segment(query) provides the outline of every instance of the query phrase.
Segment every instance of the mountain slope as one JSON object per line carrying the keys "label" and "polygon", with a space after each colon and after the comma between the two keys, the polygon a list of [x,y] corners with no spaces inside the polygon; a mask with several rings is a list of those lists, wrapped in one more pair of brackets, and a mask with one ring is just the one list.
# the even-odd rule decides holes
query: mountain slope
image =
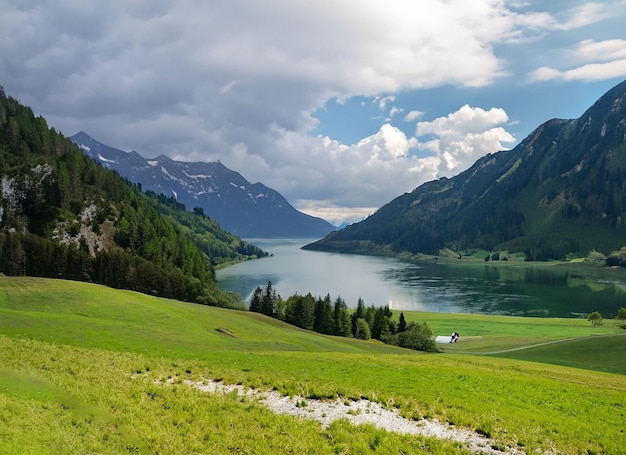
{"label": "mountain slope", "polygon": [[369,254],[396,254],[402,252],[436,254],[441,248],[448,247],[458,251],[473,249],[525,251],[528,259],[562,259],[568,254],[583,254],[593,249],[607,254],[626,243],[626,92],[626,80],[604,95],[577,120],[554,119],[543,124],[512,150],[488,155],[480,159],[468,170],[450,179],[446,178],[426,183],[388,203],[367,219],[330,235],[305,248]]}
{"label": "mountain slope", "polygon": [[336,228],[324,220],[297,211],[282,195],[260,183],[251,184],[238,173],[229,169],[220,162],[182,162],[173,160],[163,155],[150,159],[145,159],[135,152],[125,152],[100,143],[81,131],[71,138],[86,153],[104,166],[115,170],[133,182],[139,183],[143,189],[174,196],[189,209],[197,207],[202,209],[207,215],[216,220],[227,230],[245,238],[300,237],[322,237]]}
{"label": "mountain slope", "polygon": [[0,242],[0,272],[9,275],[31,275],[89,281],[184,300],[223,305],[228,299],[219,292],[215,283],[213,265],[221,262],[266,254],[260,250],[223,231],[216,223],[199,214],[181,211],[174,201],[146,194],[111,170],[104,168],[88,157],[71,141],[47,126],[45,119],[34,116],[31,109],[6,96],[0,87]]}

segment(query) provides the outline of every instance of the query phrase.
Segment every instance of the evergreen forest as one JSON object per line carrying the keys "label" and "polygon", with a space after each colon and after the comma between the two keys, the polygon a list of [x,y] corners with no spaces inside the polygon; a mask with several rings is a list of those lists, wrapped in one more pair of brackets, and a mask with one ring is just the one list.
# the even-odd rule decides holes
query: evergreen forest
{"label": "evergreen forest", "polygon": [[214,267],[220,264],[262,256],[266,253],[222,229],[199,209],[190,212],[173,198],[141,191],[141,187],[122,178],[115,172],[104,168],[82,153],[74,143],[49,126],[44,118],[35,116],[31,109],[5,94],[0,87],[0,178],[2,182],[0,197],[0,273],[8,275],[27,275],[85,281],[181,300],[220,306],[232,306],[238,299],[234,296],[220,292],[215,284]]}
{"label": "evergreen forest", "polygon": [[344,299],[338,297],[333,301],[328,293],[324,298],[314,298],[311,293],[304,295],[294,294],[284,301],[278,293],[270,280],[264,288],[257,287],[250,298],[249,307],[250,311],[264,314],[301,328],[323,334],[367,340],[374,339],[389,344],[421,351],[433,352],[437,350],[431,328],[425,323],[411,322],[407,324],[403,313],[400,313],[398,322],[392,319],[393,314],[389,307],[366,306],[363,300],[359,297],[355,311],[349,310]]}

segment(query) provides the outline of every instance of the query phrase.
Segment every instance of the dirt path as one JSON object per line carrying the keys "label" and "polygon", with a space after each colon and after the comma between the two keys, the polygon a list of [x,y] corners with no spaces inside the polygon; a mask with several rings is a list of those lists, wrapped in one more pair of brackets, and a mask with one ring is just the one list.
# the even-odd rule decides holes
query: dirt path
{"label": "dirt path", "polygon": [[588,335],[590,336],[576,337],[556,340],[545,342],[524,346],[495,351],[487,352],[467,352],[467,354],[478,355],[493,355],[517,351],[529,349],[537,347],[555,344],[564,343],[583,340],[593,338],[619,337],[626,336],[626,332],[622,334]]}

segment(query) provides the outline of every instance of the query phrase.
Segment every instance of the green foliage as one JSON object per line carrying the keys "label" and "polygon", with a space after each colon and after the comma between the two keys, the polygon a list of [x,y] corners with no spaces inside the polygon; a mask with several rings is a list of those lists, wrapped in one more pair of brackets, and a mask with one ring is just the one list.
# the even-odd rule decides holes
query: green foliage
{"label": "green foliage", "polygon": [[255,312],[261,313],[262,311],[262,301],[263,291],[260,286],[257,286],[257,287],[253,293],[253,294],[250,301],[249,308],[250,311]]}
{"label": "green foliage", "polygon": [[333,316],[334,328],[334,334],[338,336],[347,337],[352,336],[351,327],[351,323],[346,302],[341,297],[337,297],[334,304],[334,312]]}
{"label": "green foliage", "polygon": [[626,267],[626,247],[623,247],[619,250],[611,252],[609,256],[606,259],[606,265],[611,267],[615,266],[616,267]]}
{"label": "green foliage", "polygon": [[[350,313],[344,300],[338,296],[333,306],[329,295],[315,299],[310,293],[304,296],[296,294],[283,301],[277,295],[270,281],[264,290],[257,286],[249,302],[250,311],[262,313],[283,320],[288,323],[302,328],[324,334],[365,340],[374,339],[382,341],[387,344],[395,345],[411,349],[432,352],[436,352],[433,333],[426,324],[407,323],[402,312],[399,325],[392,318],[393,314],[388,306],[383,307],[365,306],[363,299],[359,298],[356,310]],[[279,306],[281,311],[275,311]]]}
{"label": "green foliage", "polygon": [[128,182],[115,173],[102,167],[86,156],[69,140],[48,127],[44,119],[35,117],[30,109],[1,93],[0,100],[0,159],[0,177],[4,181],[0,199],[0,272],[10,275],[30,275],[88,281],[184,300],[215,305],[232,305],[233,298],[219,292],[214,280],[213,265],[265,255],[262,251],[225,232],[201,213],[190,213],[170,198],[144,194],[139,187]]}
{"label": "green foliage", "polygon": [[616,317],[616,319],[621,320],[626,320],[626,308],[622,307],[618,310]]}
{"label": "green foliage", "polygon": [[303,296],[296,294],[288,298],[286,302],[285,321],[288,323],[307,330],[313,330],[315,322],[315,299],[309,292],[307,295]]}
{"label": "green foliage", "polygon": [[399,332],[403,332],[406,330],[407,326],[407,325],[404,314],[405,313],[401,312],[399,317],[399,321],[397,331]]}
{"label": "green foliage", "polygon": [[268,253],[255,246],[224,230],[220,227],[219,223],[206,216],[201,208],[194,208],[192,212],[186,211],[184,204],[178,203],[175,198],[147,191],[147,195],[158,208],[161,213],[166,215],[169,220],[179,232],[190,238],[203,254],[204,258],[214,266],[239,261],[267,256]]}
{"label": "green foliage", "polygon": [[367,340],[371,339],[371,332],[368,322],[363,318],[357,318],[355,322],[356,327],[354,334],[354,338],[358,339]]}
{"label": "green foliage", "polygon": [[270,316],[274,316],[276,303],[279,298],[275,290],[272,285],[271,281],[268,281],[267,285],[263,293],[261,301],[261,313]]}
{"label": "green foliage", "polygon": [[332,307],[330,295],[328,295],[322,299],[320,298],[316,301],[314,313],[314,323],[313,330],[319,333],[331,335],[335,333],[335,327],[339,324],[335,319],[335,314]]}
{"label": "green foliage", "polygon": [[602,317],[600,313],[596,311],[594,311],[588,315],[588,321],[590,321],[594,326],[598,326],[602,325]]}
{"label": "green foliage", "polygon": [[426,323],[420,324],[415,322],[411,322],[407,326],[406,330],[398,334],[398,346],[426,352],[435,352],[437,351],[432,330],[430,328]]}

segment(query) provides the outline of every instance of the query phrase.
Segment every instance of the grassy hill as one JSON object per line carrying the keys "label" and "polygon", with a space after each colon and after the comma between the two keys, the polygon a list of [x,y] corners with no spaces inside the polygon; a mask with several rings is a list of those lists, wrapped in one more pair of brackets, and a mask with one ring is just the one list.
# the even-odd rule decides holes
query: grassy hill
{"label": "grassy hill", "polygon": [[[461,341],[441,354],[425,354],[370,342],[313,334],[254,313],[196,305],[83,283],[35,278],[0,278],[0,453],[376,453],[465,453],[458,443],[386,432],[370,426],[354,427],[342,420],[325,428],[313,421],[274,414],[259,403],[233,394],[221,395],[203,394],[182,381],[206,378],[309,398],[365,398],[398,408],[403,416],[434,418],[490,436],[502,447],[510,446],[527,453],[621,453],[626,443],[623,427],[626,409],[626,375],[469,354],[589,335],[614,335],[624,331],[611,321],[596,329],[578,320],[547,320],[410,313],[406,317],[428,322],[439,335],[453,328],[461,333]],[[619,350],[622,337],[593,337],[604,349]],[[523,351],[531,361],[533,349]],[[156,382],[171,380],[171,386]]]}

